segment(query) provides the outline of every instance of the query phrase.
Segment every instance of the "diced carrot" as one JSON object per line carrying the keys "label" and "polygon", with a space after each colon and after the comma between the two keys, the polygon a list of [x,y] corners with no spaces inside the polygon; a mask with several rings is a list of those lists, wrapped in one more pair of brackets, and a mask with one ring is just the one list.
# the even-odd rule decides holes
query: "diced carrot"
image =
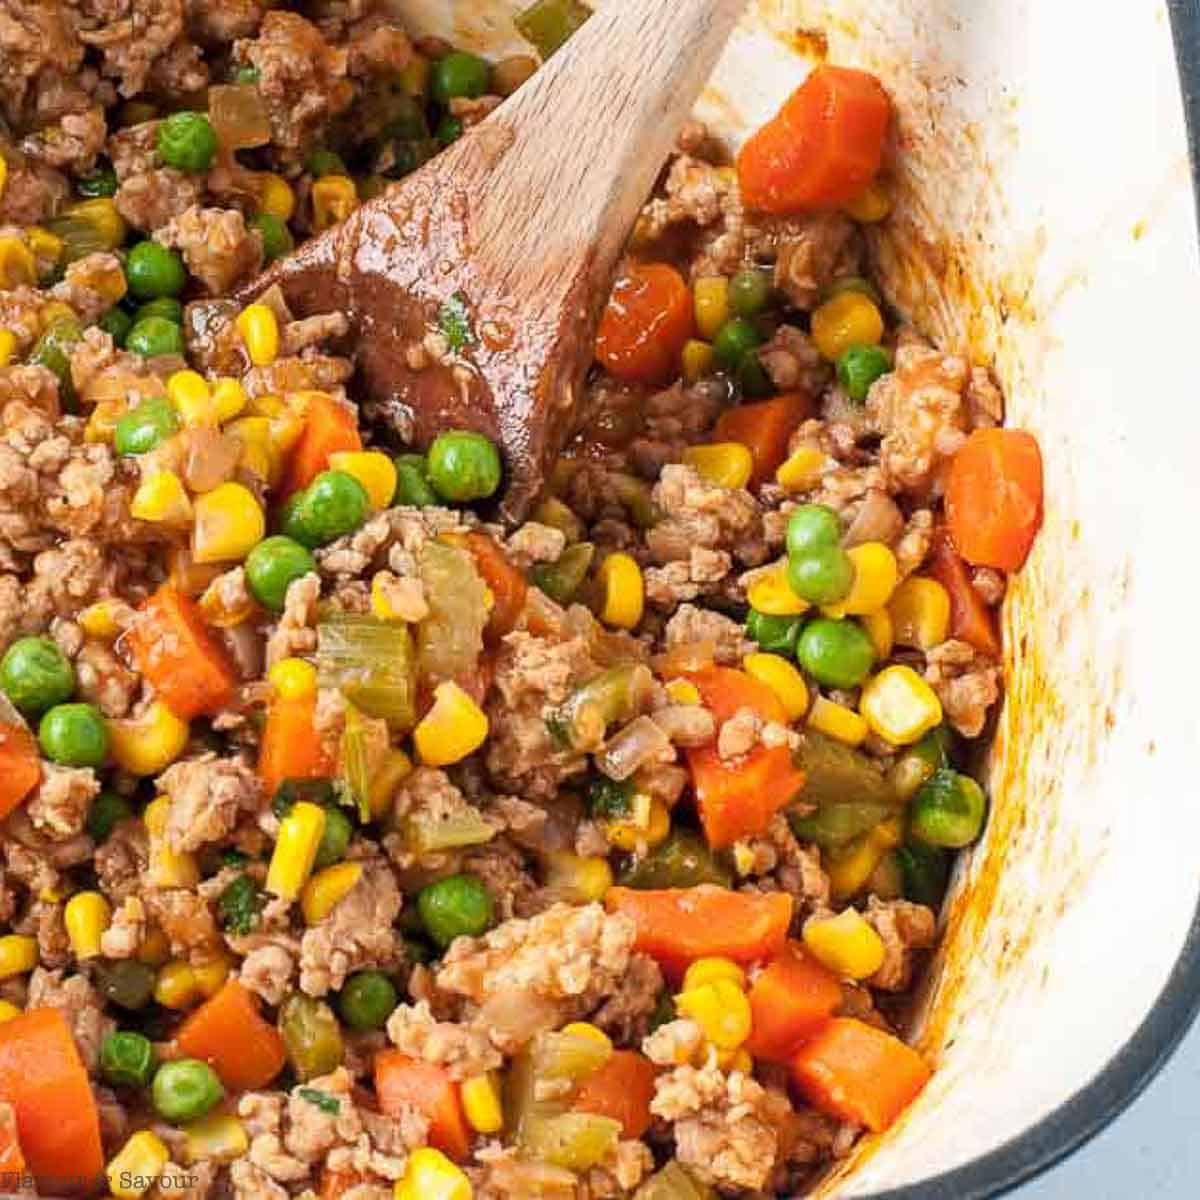
{"label": "diced carrot", "polygon": [[1043,471],[1039,445],[1031,433],[1018,429],[983,428],[974,430],[955,455],[950,468],[946,496],[946,509],[950,531],[959,554],[971,564],[1016,571],[1025,561],[1042,520]]}
{"label": "diced carrot", "polygon": [[138,669],[153,686],[158,695],[175,714],[186,720],[203,713],[214,714],[233,700],[236,676],[228,656],[207,625],[197,604],[170,584],[164,584],[144,602],[126,637],[132,655]]}
{"label": "diced carrot", "polygon": [[918,1052],[891,1034],[853,1018],[833,1018],[802,1046],[791,1059],[791,1072],[798,1088],[813,1105],[827,1114],[866,1126],[876,1133],[887,1129],[919,1093],[932,1073]]}
{"label": "diced carrot", "polygon": [[787,456],[788,443],[792,433],[803,420],[812,415],[813,405],[810,398],[799,393],[788,393],[769,400],[735,406],[724,411],[715,423],[712,440],[716,442],[734,441],[746,445],[753,458],[752,486],[757,486],[774,478],[775,472]]}
{"label": "diced carrot", "polygon": [[789,893],[737,893],[709,883],[683,889],[637,890],[618,886],[610,888],[604,897],[608,911],[627,915],[636,924],[636,948],[656,959],[672,978],[679,978],[693,960],[710,956],[728,957],[741,964],[772,958],[783,946],[792,915],[793,899]]}
{"label": "diced carrot", "polygon": [[51,1195],[65,1191],[91,1191],[104,1165],[97,1107],[86,1070],[62,1011],[54,1008],[34,1008],[0,1025],[0,1099],[13,1106],[20,1146],[16,1149],[38,1181],[40,1192]]}
{"label": "diced carrot", "polygon": [[629,1050],[615,1050],[606,1063],[584,1080],[576,1094],[574,1109],[611,1118],[621,1123],[624,1137],[634,1139],[641,1138],[651,1123],[650,1103],[654,1095],[656,1072],[654,1065],[640,1052]]}
{"label": "diced carrot", "polygon": [[0,818],[6,816],[18,806],[40,782],[42,773],[40,755],[36,739],[25,726],[17,724],[0,724]]}
{"label": "diced carrot", "polygon": [[256,998],[237,980],[231,978],[210,998],[193,1011],[178,1030],[174,1042],[184,1056],[200,1059],[210,1064],[227,1087],[233,1091],[264,1087],[282,1070],[286,1058],[283,1040],[276,1028],[261,1016]]}
{"label": "diced carrot", "polygon": [[700,693],[702,702],[713,714],[718,726],[744,708],[752,709],[763,721],[787,723],[787,713],[781,701],[767,685],[744,671],[728,667],[712,666],[688,673],[687,677]]}
{"label": "diced carrot", "polygon": [[742,197],[748,207],[778,214],[830,207],[848,203],[860,194],[879,170],[891,109],[890,99],[875,75],[852,69],[826,65],[816,68],[784,104],[777,115],[748,139],[737,157],[737,171]]}
{"label": "diced carrot", "polygon": [[788,942],[781,951],[754,979],[748,992],[752,1016],[752,1032],[745,1046],[754,1057],[784,1062],[803,1039],[816,1031],[832,1014],[843,998],[841,985],[837,977],[813,958],[797,942]]}
{"label": "diced carrot", "polygon": [[27,1171],[27,1165],[20,1144],[16,1121],[16,1115],[14,1107],[4,1102],[0,1108],[0,1188],[4,1185],[3,1175],[11,1176]]}
{"label": "diced carrot", "polygon": [[494,638],[499,638],[513,630],[524,608],[528,583],[493,538],[479,531],[470,531],[461,535],[443,535],[449,540],[459,541],[471,555],[477,569],[493,596],[493,603],[486,631]]}
{"label": "diced carrot", "polygon": [[955,549],[948,531],[944,528],[935,530],[925,570],[945,588],[950,600],[950,635],[971,645],[981,652],[998,658],[1002,650],[993,612],[972,585],[963,560]]}
{"label": "diced carrot", "polygon": [[667,383],[677,371],[680,353],[693,328],[693,301],[687,283],[675,268],[665,263],[644,263],[630,266],[617,277],[598,329],[596,341],[596,357],[611,374],[628,382],[655,384]]}
{"label": "diced carrot", "polygon": [[430,1120],[429,1139],[431,1144],[457,1161],[464,1161],[469,1154],[471,1136],[462,1107],[458,1088],[443,1068],[437,1064],[411,1058],[394,1048],[377,1052],[374,1062],[374,1080],[380,1109],[389,1116],[401,1117],[407,1106],[415,1107]]}
{"label": "diced carrot", "polygon": [[272,795],[285,779],[306,779],[327,777],[332,774],[333,765],[315,728],[316,696],[287,698],[275,695],[270,702],[260,741],[258,772],[268,796]]}
{"label": "diced carrot", "polygon": [[320,473],[328,468],[330,454],[342,451],[357,451],[363,449],[355,413],[325,393],[311,392],[307,406],[303,432],[291,452],[280,490],[281,497],[286,498],[294,492],[307,487]]}
{"label": "diced carrot", "polygon": [[322,1167],[317,1194],[319,1200],[340,1200],[346,1192],[367,1182],[367,1178],[360,1172],[352,1169],[336,1171],[327,1166]]}

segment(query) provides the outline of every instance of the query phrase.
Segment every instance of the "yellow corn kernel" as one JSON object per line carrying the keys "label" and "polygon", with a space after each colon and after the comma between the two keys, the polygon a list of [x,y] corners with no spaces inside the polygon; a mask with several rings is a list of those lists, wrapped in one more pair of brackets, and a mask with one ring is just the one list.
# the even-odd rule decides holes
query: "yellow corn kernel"
{"label": "yellow corn kernel", "polygon": [[91,444],[112,443],[116,426],[118,422],[128,409],[128,404],[124,396],[99,400],[91,411],[84,435],[84,441]]}
{"label": "yellow corn kernel", "polygon": [[0,1000],[0,1024],[1,1024],[13,1019],[21,1014],[23,1010],[16,1005],[8,1001]]}
{"label": "yellow corn kernel", "polygon": [[0,156],[0,197],[3,196],[7,183],[8,170],[7,161],[1,153]]}
{"label": "yellow corn kernel", "polygon": [[499,1084],[494,1071],[464,1079],[459,1090],[464,1114],[472,1129],[483,1134],[496,1134],[503,1128],[504,1118]]}
{"label": "yellow corn kernel", "polygon": [[488,718],[472,698],[456,682],[448,681],[438,685],[434,693],[434,705],[414,729],[413,739],[418,755],[425,764],[433,766],[444,766],[461,761],[481,746],[488,735]]}
{"label": "yellow corn kernel", "polygon": [[233,965],[231,959],[222,952],[218,957],[193,965],[192,969],[197,989],[202,997],[208,998],[216,994],[227,980]]}
{"label": "yellow corn kernel", "polygon": [[733,1050],[724,1050],[718,1051],[716,1058],[719,1067],[727,1073],[739,1072],[748,1076],[753,1072],[753,1059],[748,1050],[743,1046]]}
{"label": "yellow corn kernel", "polygon": [[260,211],[267,213],[284,222],[290,220],[295,208],[295,194],[289,183],[280,175],[268,172],[258,175],[258,202]]}
{"label": "yellow corn kernel", "polygon": [[927,650],[946,640],[949,631],[950,615],[950,597],[944,586],[936,580],[921,576],[910,576],[897,587],[888,605],[897,644]]}
{"label": "yellow corn kernel", "polygon": [[551,851],[545,857],[545,887],[557,895],[576,903],[583,903],[601,900],[613,883],[612,870],[607,858],[601,856],[589,857],[580,856],[570,851]]}
{"label": "yellow corn kernel", "polygon": [[802,675],[795,666],[781,655],[770,653],[757,652],[748,655],[743,659],[742,668],[750,675],[766,685],[782,703],[790,720],[796,720],[804,715],[809,703],[808,691]]}
{"label": "yellow corn kernel", "polygon": [[634,629],[641,619],[644,608],[644,581],[641,568],[631,556],[623,552],[616,552],[608,555],[601,564],[597,577],[601,592],[600,617],[607,624],[624,629]]}
{"label": "yellow corn kernel", "polygon": [[196,371],[188,369],[175,372],[167,379],[167,392],[184,425],[191,427],[215,427],[218,422],[216,407],[208,381]]}
{"label": "yellow corn kernel", "polygon": [[33,937],[14,934],[0,936],[0,979],[7,979],[30,971],[38,964],[39,954],[37,939]]}
{"label": "yellow corn kernel", "polygon": [[780,486],[791,493],[805,492],[819,485],[826,459],[825,454],[815,447],[801,446],[780,465],[776,472],[776,480]]}
{"label": "yellow corn kernel", "polygon": [[141,1130],[130,1137],[123,1147],[107,1166],[106,1172],[110,1193],[118,1200],[136,1200],[149,1190],[169,1160],[169,1151],[161,1139],[149,1130]]}
{"label": "yellow corn kernel", "polygon": [[142,480],[130,501],[130,513],[134,518],[149,522],[180,527],[189,525],[193,519],[193,506],[183,483],[175,471],[163,470],[150,475]]}
{"label": "yellow corn kernel", "polygon": [[388,589],[385,575],[382,571],[376,573],[372,580],[370,600],[372,614],[379,619],[385,621],[402,621],[403,617],[394,608],[388,594]]}
{"label": "yellow corn kernel", "polygon": [[580,1021],[570,1023],[563,1027],[561,1032],[576,1037],[583,1038],[603,1047],[611,1052],[613,1048],[612,1041],[606,1033],[594,1024]]}
{"label": "yellow corn kernel", "polygon": [[301,894],[301,909],[307,924],[312,927],[325,919],[339,902],[355,887],[362,875],[362,866],[360,862],[347,861],[335,864],[316,873],[306,883]]}
{"label": "yellow corn kernel", "polygon": [[883,661],[890,657],[894,644],[894,636],[892,619],[889,610],[885,607],[871,613],[865,614],[860,618],[860,623],[868,634],[878,660]]}
{"label": "yellow corn kernel", "polygon": [[137,953],[138,961],[154,966],[161,966],[170,958],[170,945],[165,933],[159,926],[153,926],[144,934]]}
{"label": "yellow corn kernel", "polygon": [[72,281],[101,297],[111,305],[116,303],[124,297],[127,291],[127,284],[124,271],[119,263],[114,260],[101,259],[87,261],[85,265],[77,264]]}
{"label": "yellow corn kernel", "polygon": [[255,366],[270,366],[274,361],[279,351],[279,331],[277,318],[273,310],[262,303],[253,303],[242,310],[236,320],[236,325],[245,345],[248,356]]}
{"label": "yellow corn kernel", "polygon": [[887,848],[867,833],[822,856],[822,865],[829,879],[831,895],[836,900],[845,900],[861,891],[867,883]]}
{"label": "yellow corn kernel", "polygon": [[868,731],[867,723],[857,712],[818,694],[814,699],[808,718],[808,725],[819,732],[851,746],[858,746],[864,739]]}
{"label": "yellow corn kernel", "polygon": [[101,937],[111,923],[112,909],[108,900],[99,891],[85,891],[76,894],[67,901],[63,913],[64,924],[76,959],[83,960],[95,957],[100,954]]}
{"label": "yellow corn kernel", "polygon": [[187,961],[176,959],[165,964],[158,970],[154,990],[154,999],[165,1007],[177,1010],[187,1008],[196,1002],[200,995],[194,971]]}
{"label": "yellow corn kernel", "polygon": [[370,809],[373,819],[380,819],[389,811],[396,788],[402,780],[412,773],[413,765],[408,755],[398,748],[390,748],[387,752],[372,779],[369,800]]}
{"label": "yellow corn kernel", "polygon": [[686,383],[693,383],[712,373],[715,358],[713,347],[707,342],[695,338],[686,340],[681,352],[681,373]]}
{"label": "yellow corn kernel", "polygon": [[749,1002],[742,988],[730,979],[719,978],[694,988],[685,990],[675,997],[676,1010],[682,1016],[690,1017],[699,1024],[709,1042],[719,1050],[732,1050],[742,1045],[751,1032],[751,1012]]}
{"label": "yellow corn kernel", "polygon": [[157,775],[180,756],[186,747],[190,733],[189,723],[178,717],[165,703],[156,699],[140,714],[133,717],[112,719],[109,723],[110,751],[116,764],[128,773],[139,776]]}
{"label": "yellow corn kernel", "polygon": [[825,918],[812,918],[805,924],[802,935],[805,946],[823,965],[841,976],[855,980],[864,979],[875,973],[883,963],[884,946],[880,937],[855,908],[846,908],[837,916]]}
{"label": "yellow corn kernel", "polygon": [[171,846],[166,834],[166,825],[171,801],[163,795],[148,803],[143,813],[143,821],[149,834],[148,864],[145,879],[147,886],[162,888],[193,888],[199,881],[199,868],[192,853],[175,851]]}
{"label": "yellow corn kernel", "polygon": [[252,493],[242,483],[226,482],[197,498],[194,505],[195,517],[192,540],[192,555],[197,564],[242,560],[265,535],[266,524],[262,507]]}
{"label": "yellow corn kernel", "polygon": [[257,416],[238,417],[229,423],[225,431],[236,439],[240,447],[238,465],[243,469],[257,476],[271,486],[278,483],[282,468],[282,454],[276,447],[272,435],[271,422],[267,417]]}
{"label": "yellow corn kernel", "polygon": [[695,325],[701,337],[710,342],[729,318],[730,312],[728,295],[729,289],[729,279],[723,275],[697,278],[693,286]]}
{"label": "yellow corn kernel", "polygon": [[315,695],[317,690],[317,670],[309,661],[296,657],[288,657],[277,662],[269,669],[268,678],[278,696],[284,699],[304,699]]}
{"label": "yellow corn kernel", "polygon": [[25,238],[38,263],[44,262],[53,268],[61,260],[65,244],[62,238],[42,226],[34,226],[25,228]]}
{"label": "yellow corn kernel", "polygon": [[361,483],[368,495],[375,510],[381,510],[390,506],[396,489],[397,475],[395,464],[389,456],[379,451],[348,451],[336,452],[328,457],[331,469],[339,470],[351,475]]}
{"label": "yellow corn kernel", "polygon": [[753,460],[750,450],[743,444],[736,441],[692,446],[683,450],[682,461],[695,469],[702,479],[711,484],[731,489],[744,488],[748,483],[753,471]]}
{"label": "yellow corn kernel", "polygon": [[267,876],[265,887],[268,892],[281,898],[295,900],[300,894],[311,873],[316,854],[325,829],[326,815],[324,808],[307,801],[297,802],[281,821]]}
{"label": "yellow corn kernel", "polygon": [[346,219],[359,206],[354,181],[345,175],[332,174],[319,177],[312,185],[313,232],[320,232]]}
{"label": "yellow corn kernel", "polygon": [[473,1190],[470,1181],[464,1172],[440,1151],[430,1147],[420,1147],[408,1156],[405,1173],[394,1185],[394,1200],[472,1200]]}
{"label": "yellow corn kernel", "polygon": [[662,843],[670,833],[670,813],[660,800],[652,800],[643,794],[635,797],[633,815],[628,818],[603,822],[605,835],[610,844],[620,849],[633,852],[643,845],[651,848]]}
{"label": "yellow corn kernel", "polygon": [[185,1136],[184,1159],[187,1166],[207,1160],[223,1163],[230,1163],[242,1157],[248,1150],[249,1138],[243,1125],[236,1117],[217,1111],[181,1126]]}
{"label": "yellow corn kernel", "polygon": [[116,602],[111,600],[100,600],[82,610],[77,617],[77,622],[87,636],[104,641],[113,641],[122,630],[116,619]]}
{"label": "yellow corn kernel", "polygon": [[113,198],[106,197],[79,201],[67,207],[64,211],[64,215],[81,219],[90,225],[103,242],[107,250],[114,250],[124,242],[127,231],[126,223],[120,214]]}
{"label": "yellow corn kernel", "polygon": [[6,366],[13,360],[17,345],[17,338],[11,330],[5,328],[0,330],[0,367]]}
{"label": "yellow corn kernel", "polygon": [[747,599],[754,609],[767,615],[784,616],[799,615],[807,611],[810,605],[793,591],[788,579],[786,560],[782,560],[757,572],[747,589]]}
{"label": "yellow corn kernel", "polygon": [[674,705],[696,705],[701,703],[701,696],[699,690],[691,681],[681,678],[672,680],[666,683],[665,688],[668,697]]}
{"label": "yellow corn kernel", "polygon": [[0,290],[8,290],[23,286],[33,286],[37,283],[36,263],[32,252],[19,236],[0,236]]}
{"label": "yellow corn kernel", "polygon": [[222,424],[238,416],[247,406],[248,398],[242,384],[235,378],[224,376],[217,379],[212,389],[212,400],[215,407],[217,421]]}
{"label": "yellow corn kernel", "polygon": [[841,602],[824,606],[822,610],[825,615],[839,619],[848,615],[863,615],[883,609],[895,590],[899,577],[897,562],[893,553],[887,545],[879,542],[865,542],[850,548],[847,553],[855,569],[854,579],[850,591]]}
{"label": "yellow corn kernel", "polygon": [[856,291],[844,291],[835,295],[815,310],[811,318],[811,333],[814,344],[823,357],[834,362],[849,348],[856,345],[874,345],[880,342],[884,329],[883,319],[877,306],[867,295]]}
{"label": "yellow corn kernel", "polygon": [[884,181],[876,177],[867,186],[859,196],[841,206],[844,212],[859,223],[876,223],[883,220],[891,211],[892,203],[891,193]]}
{"label": "yellow corn kernel", "polygon": [[730,980],[740,989],[745,989],[746,977],[743,968],[731,959],[720,957],[707,957],[695,960],[687,969],[683,981],[683,990],[688,991],[720,979]]}
{"label": "yellow corn kernel", "polygon": [[914,742],[942,721],[942,706],[936,694],[927,682],[909,666],[891,665],[881,671],[865,684],[860,695],[859,710],[871,730],[893,745],[906,745]]}

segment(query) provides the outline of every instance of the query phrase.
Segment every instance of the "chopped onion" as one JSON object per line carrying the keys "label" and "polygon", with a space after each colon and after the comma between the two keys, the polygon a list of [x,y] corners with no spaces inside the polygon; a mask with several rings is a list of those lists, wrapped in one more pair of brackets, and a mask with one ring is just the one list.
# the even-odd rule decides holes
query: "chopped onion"
{"label": "chopped onion", "polygon": [[652,718],[643,715],[636,718],[617,733],[595,756],[595,763],[598,769],[609,778],[619,781],[629,778],[641,767],[654,762],[674,761],[675,752],[670,740]]}
{"label": "chopped onion", "polygon": [[657,675],[665,680],[705,669],[715,664],[716,642],[711,640],[681,643],[672,646],[650,660]]}
{"label": "chopped onion", "polygon": [[208,90],[209,118],[221,149],[228,152],[265,145],[271,141],[271,130],[268,112],[258,88],[251,84],[214,85]]}

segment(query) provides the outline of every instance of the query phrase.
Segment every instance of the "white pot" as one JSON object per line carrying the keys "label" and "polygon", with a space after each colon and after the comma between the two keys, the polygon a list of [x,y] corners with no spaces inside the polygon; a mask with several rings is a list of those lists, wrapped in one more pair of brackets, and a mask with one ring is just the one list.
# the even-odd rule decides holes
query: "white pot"
{"label": "white pot", "polygon": [[[754,0],[698,109],[732,145],[770,114],[808,71],[817,41],[802,31],[824,30],[831,61],[865,66],[881,75],[899,108],[900,204],[872,246],[890,299],[938,342],[993,366],[1008,398],[1008,421],[1036,432],[1046,461],[1046,527],[1005,603],[1007,695],[987,770],[993,807],[986,837],[960,872],[944,917],[945,937],[920,1009],[914,1037],[939,1070],[912,1110],[886,1136],[867,1139],[819,1192],[823,1195],[903,1194],[924,1199],[988,1195],[1049,1164],[1113,1118],[1147,1081],[1186,1029],[1200,997],[1200,828],[1196,752],[1200,745],[1200,635],[1191,623],[1200,593],[1195,521],[1200,518],[1200,266],[1181,92],[1167,7],[1144,0],[1099,6],[1085,0]],[[406,0],[398,6],[411,24],[492,56],[523,52],[506,0]],[[1181,46],[1200,57],[1197,0],[1172,0]]]}

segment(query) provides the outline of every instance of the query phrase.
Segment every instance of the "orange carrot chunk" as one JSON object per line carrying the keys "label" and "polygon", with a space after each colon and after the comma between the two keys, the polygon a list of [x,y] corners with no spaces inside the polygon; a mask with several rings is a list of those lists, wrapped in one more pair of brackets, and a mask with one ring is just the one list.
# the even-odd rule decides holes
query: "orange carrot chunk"
{"label": "orange carrot chunk", "polygon": [[615,1050],[606,1063],[584,1080],[577,1093],[573,1108],[581,1111],[614,1119],[622,1125],[624,1138],[640,1139],[651,1124],[650,1103],[654,1095],[656,1071],[654,1065],[640,1052],[629,1050]]}
{"label": "orange carrot chunk", "polygon": [[445,538],[463,546],[471,555],[478,571],[492,594],[493,605],[489,615],[487,631],[495,639],[513,631],[524,608],[528,585],[524,577],[492,537],[478,531],[471,531],[461,535],[447,534]]}
{"label": "orange carrot chunk", "polygon": [[362,450],[362,444],[355,413],[326,394],[314,391],[309,396],[303,431],[291,453],[279,494],[284,498],[308,486],[320,473],[328,468],[330,455],[337,452]]}
{"label": "orange carrot chunk", "polygon": [[255,997],[236,980],[230,979],[218,992],[192,1012],[177,1032],[175,1042],[182,1055],[208,1062],[229,1090],[245,1090],[263,1087],[275,1078],[286,1062],[283,1041],[276,1028],[262,1017]]}
{"label": "orange carrot chunk", "polygon": [[789,393],[764,401],[738,405],[724,411],[715,424],[712,437],[713,442],[741,442],[750,450],[753,462],[751,486],[756,486],[773,479],[776,471],[785,459],[791,434],[804,419],[812,415],[813,405],[809,397],[796,393]]}
{"label": "orange carrot chunk", "polygon": [[739,963],[749,963],[773,957],[783,946],[792,914],[793,897],[786,893],[738,893],[710,884],[680,889],[638,890],[612,886],[604,897],[608,911],[627,915],[636,926],[635,948],[655,958],[671,977],[679,978],[693,960],[710,956],[728,957]]}
{"label": "orange carrot chunk", "polygon": [[469,1153],[471,1136],[462,1107],[458,1089],[443,1067],[436,1064],[410,1058],[397,1050],[390,1049],[377,1052],[374,1062],[374,1080],[380,1108],[387,1115],[399,1118],[404,1115],[407,1106],[415,1107],[430,1120],[429,1142],[457,1161],[465,1160]]}
{"label": "orange carrot chunk", "polygon": [[856,198],[878,172],[891,111],[890,101],[878,79],[868,72],[826,65],[814,70],[771,120],[748,139],[737,157],[737,171],[742,197],[748,207],[776,214],[838,206]]}
{"label": "orange carrot chunk", "polygon": [[693,328],[693,301],[687,283],[676,269],[666,263],[645,263],[631,266],[617,277],[598,329],[596,341],[596,357],[611,374],[628,382],[658,384],[667,382],[677,373],[680,353]]}
{"label": "orange carrot chunk", "polygon": [[[13,1107],[19,1141],[15,1151],[35,1177],[43,1194],[88,1190],[104,1166],[97,1106],[71,1031],[60,1009],[34,1008],[0,1026],[0,1099]],[[11,1148],[5,1154],[10,1161],[15,1157]]]}
{"label": "orange carrot chunk", "polygon": [[993,613],[973,586],[964,563],[955,549],[947,529],[935,530],[925,570],[946,589],[950,600],[950,636],[968,643],[981,652],[999,658],[1001,651],[1000,640]]}
{"label": "orange carrot chunk", "polygon": [[27,728],[18,724],[0,724],[0,818],[6,816],[18,806],[40,782],[42,773],[40,755],[36,740]]}
{"label": "orange carrot chunk", "polygon": [[227,654],[206,623],[198,604],[171,585],[163,584],[143,605],[127,635],[127,642],[138,669],[154,687],[159,696],[176,715],[186,720],[203,713],[213,714],[232,702],[235,688],[235,674]]}
{"label": "orange carrot chunk", "polygon": [[814,1106],[829,1115],[864,1125],[876,1133],[887,1129],[919,1093],[932,1073],[916,1050],[892,1035],[854,1018],[833,1018],[794,1054],[790,1067],[797,1087]]}
{"label": "orange carrot chunk", "polygon": [[326,777],[332,773],[332,765],[315,728],[316,696],[287,698],[275,695],[270,703],[260,742],[258,772],[267,795],[271,796],[285,779],[305,779]]}
{"label": "orange carrot chunk", "polygon": [[752,1016],[752,1032],[745,1045],[753,1057],[784,1062],[801,1042],[827,1021],[843,999],[841,984],[835,975],[816,961],[797,942],[788,942],[781,951],[754,979],[748,993]]}
{"label": "orange carrot chunk", "polygon": [[986,428],[974,430],[956,454],[950,467],[946,496],[946,508],[950,532],[958,552],[971,564],[1016,571],[1023,564],[1042,521],[1043,470],[1040,449],[1035,438],[1024,430],[1000,428]]}

